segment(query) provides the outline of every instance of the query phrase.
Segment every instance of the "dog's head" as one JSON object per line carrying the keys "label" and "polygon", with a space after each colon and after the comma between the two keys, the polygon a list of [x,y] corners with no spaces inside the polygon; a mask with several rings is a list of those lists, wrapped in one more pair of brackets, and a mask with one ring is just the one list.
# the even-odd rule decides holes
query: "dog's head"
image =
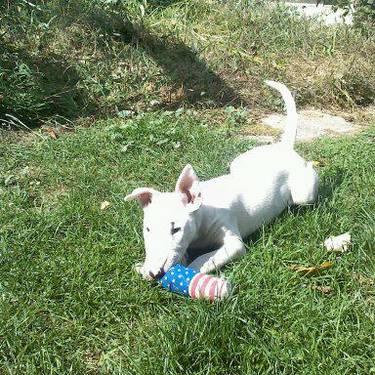
{"label": "dog's head", "polygon": [[141,274],[147,279],[152,279],[162,275],[171,267],[182,259],[189,245],[193,240],[197,232],[195,216],[201,205],[202,200],[198,177],[191,166],[187,164],[178,178],[174,192],[163,193],[147,187],[135,189],[132,193],[125,197],[125,200],[130,200],[137,199],[143,209],[144,215],[143,232],[145,247],[145,261],[140,269]]}

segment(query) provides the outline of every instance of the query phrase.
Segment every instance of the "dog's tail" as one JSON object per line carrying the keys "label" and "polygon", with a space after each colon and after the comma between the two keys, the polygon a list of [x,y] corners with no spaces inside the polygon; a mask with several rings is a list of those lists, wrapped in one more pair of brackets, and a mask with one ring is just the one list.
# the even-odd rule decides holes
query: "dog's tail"
{"label": "dog's tail", "polygon": [[287,125],[285,129],[281,139],[281,143],[285,144],[288,148],[293,148],[295,142],[297,127],[297,115],[295,102],[293,97],[288,88],[284,84],[274,81],[266,80],[265,83],[271,87],[279,91],[285,103],[287,114]]}

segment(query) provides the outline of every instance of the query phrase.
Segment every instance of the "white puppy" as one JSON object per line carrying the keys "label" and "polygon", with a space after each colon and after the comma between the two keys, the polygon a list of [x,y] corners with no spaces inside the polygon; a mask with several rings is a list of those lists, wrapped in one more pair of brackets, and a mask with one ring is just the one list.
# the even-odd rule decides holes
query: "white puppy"
{"label": "white puppy", "polygon": [[[183,263],[203,272],[213,271],[245,253],[243,239],[280,214],[290,204],[311,204],[317,197],[318,177],[311,163],[306,161],[293,150],[297,125],[297,116],[294,99],[285,85],[271,81],[265,81],[268,85],[278,90],[286,103],[288,124],[280,142],[272,145],[256,147],[236,158],[231,164],[230,174],[221,176],[208,181],[200,182],[191,165],[186,165],[177,181],[174,192],[160,192],[148,187],[135,189],[125,200],[137,199],[143,208],[144,214],[143,230],[146,254],[144,263],[137,268],[144,278],[151,279],[160,276],[176,263]],[[189,264],[188,257],[194,260]]]}

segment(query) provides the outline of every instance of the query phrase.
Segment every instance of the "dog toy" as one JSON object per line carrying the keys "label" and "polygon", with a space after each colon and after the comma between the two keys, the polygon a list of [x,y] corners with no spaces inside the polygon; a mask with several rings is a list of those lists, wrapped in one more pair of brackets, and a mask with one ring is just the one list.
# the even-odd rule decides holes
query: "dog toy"
{"label": "dog toy", "polygon": [[169,270],[159,281],[162,287],[172,292],[188,296],[194,299],[208,299],[211,301],[224,299],[230,295],[231,288],[230,283],[226,280],[199,272],[191,268],[185,267],[181,264],[177,264],[169,269]]}

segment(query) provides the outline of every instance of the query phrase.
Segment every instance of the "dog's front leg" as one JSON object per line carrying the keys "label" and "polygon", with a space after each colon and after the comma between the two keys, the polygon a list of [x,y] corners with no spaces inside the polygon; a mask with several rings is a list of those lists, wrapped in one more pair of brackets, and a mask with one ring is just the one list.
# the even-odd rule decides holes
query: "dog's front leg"
{"label": "dog's front leg", "polygon": [[245,247],[240,236],[228,230],[225,235],[223,241],[223,245],[216,250],[200,256],[191,263],[190,262],[189,267],[193,268],[200,271],[204,273],[208,273],[223,266],[228,263],[237,258],[241,256],[245,253]]}

